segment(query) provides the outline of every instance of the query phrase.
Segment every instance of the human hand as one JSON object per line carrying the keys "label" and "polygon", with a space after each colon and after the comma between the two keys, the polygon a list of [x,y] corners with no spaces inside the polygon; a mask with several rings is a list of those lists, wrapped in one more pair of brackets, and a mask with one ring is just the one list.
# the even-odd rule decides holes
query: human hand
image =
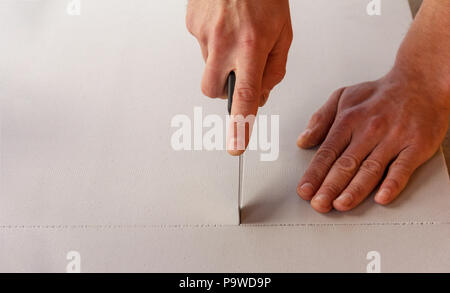
{"label": "human hand", "polygon": [[450,111],[450,33],[447,28],[450,27],[450,6],[449,2],[426,0],[399,50],[394,68],[384,77],[376,81],[364,83],[338,90],[328,100],[312,117],[305,132],[299,136],[297,143],[300,148],[308,148],[323,142],[298,185],[297,192],[304,200],[311,200],[312,208],[323,213],[330,211],[333,207],[340,211],[349,211],[362,202],[381,181],[381,185],[375,196],[375,202],[385,205],[394,200],[404,188],[415,169],[431,157],[438,148],[447,131]]}
{"label": "human hand", "polygon": [[238,115],[245,118],[251,115],[256,115],[259,106],[263,106],[267,100],[270,92],[284,77],[288,53],[293,36],[291,24],[288,0],[189,0],[186,19],[187,28],[197,39],[200,45],[203,57],[206,63],[201,86],[202,92],[210,98],[225,97],[226,80],[230,72],[234,71],[236,75],[236,83],[227,142],[227,149],[231,155],[239,155],[243,153],[248,144],[250,138],[251,126],[247,134],[233,131]]}
{"label": "human hand", "polygon": [[[376,203],[385,205],[395,199],[406,185],[414,170],[433,155],[444,138],[448,124],[449,109],[430,99],[427,90],[422,87],[412,88],[409,83],[393,73],[377,81],[364,83],[338,90],[330,98],[325,105],[313,115],[304,134],[299,137],[298,145],[303,148],[312,147],[325,139],[298,185],[298,193],[304,200],[311,200],[311,207],[322,213],[330,211],[333,207],[340,211],[348,211],[360,204],[382,180],[382,184],[375,198]],[[387,167],[388,171],[384,181],[382,177]]]}

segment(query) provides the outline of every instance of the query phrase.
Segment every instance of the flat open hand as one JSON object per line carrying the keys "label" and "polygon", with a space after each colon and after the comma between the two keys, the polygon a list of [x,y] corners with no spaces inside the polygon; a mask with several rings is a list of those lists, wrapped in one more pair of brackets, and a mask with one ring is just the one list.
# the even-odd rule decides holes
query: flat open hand
{"label": "flat open hand", "polygon": [[438,148],[445,135],[448,123],[448,110],[436,103],[432,103],[420,89],[413,88],[407,83],[401,81],[392,74],[380,80],[356,85],[338,90],[330,97],[326,104],[313,115],[306,130],[298,139],[298,145],[303,148],[311,147],[319,143],[325,138],[298,186],[298,193],[304,200],[311,200],[312,207],[320,212],[327,212],[334,208],[340,211],[346,211],[355,207],[364,200],[379,183],[388,167],[388,171],[375,198],[376,203],[388,204],[397,196],[406,185],[414,170],[432,156]]}
{"label": "flat open hand", "polygon": [[302,148],[308,148],[323,142],[298,185],[297,192],[304,200],[311,200],[312,208],[323,213],[330,211],[333,207],[340,211],[348,211],[360,204],[381,181],[380,187],[375,196],[375,201],[380,204],[387,204],[394,200],[404,188],[415,169],[431,157],[438,148],[447,131],[450,111],[450,29],[450,3],[446,1],[425,0],[421,9],[405,39],[398,53],[396,62],[392,70],[384,77],[378,80],[340,89],[333,93],[329,99],[312,117],[305,132],[298,137],[297,145]]}

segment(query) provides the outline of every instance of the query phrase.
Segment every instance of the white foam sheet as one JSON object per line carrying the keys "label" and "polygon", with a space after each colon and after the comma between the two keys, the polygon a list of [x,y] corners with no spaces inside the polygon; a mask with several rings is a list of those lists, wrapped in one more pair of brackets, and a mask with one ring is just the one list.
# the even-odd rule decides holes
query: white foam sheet
{"label": "white foam sheet", "polygon": [[184,24],[185,4],[180,1],[162,1],[156,5],[150,1],[81,1],[81,16],[70,16],[66,14],[67,1],[2,1],[0,15],[1,54],[0,58],[1,134],[2,174],[1,179],[0,222],[10,224],[121,224],[125,223],[146,224],[197,224],[204,223],[237,224],[237,209],[238,161],[222,151],[175,151],[171,146],[171,136],[179,127],[171,127],[171,120],[177,114],[186,114],[194,122],[194,106],[203,106],[203,114],[227,114],[226,103],[211,103],[204,98],[199,88],[203,67],[203,62],[196,41],[188,34]]}
{"label": "white foam sheet", "polygon": [[354,272],[365,273],[367,265],[374,259],[367,259],[368,253],[374,251],[378,253],[381,272],[450,272],[450,255],[448,249],[450,242],[450,225],[446,224],[431,225],[337,225],[271,226],[186,227],[182,228],[178,227],[155,228],[151,227],[124,227],[58,228],[46,227],[2,229],[0,241],[0,272],[65,272],[68,261],[66,257],[69,251],[78,251],[82,272],[279,272]]}
{"label": "white foam sheet", "polygon": [[[345,1],[341,5],[330,6],[329,1],[319,1],[308,5],[300,1],[292,3],[295,38],[289,58],[286,80],[273,91],[272,97],[261,112],[267,115],[280,114],[280,154],[278,160],[271,162],[260,161],[260,155],[256,152],[249,152],[245,155],[243,189],[243,203],[242,222],[248,223],[351,223],[446,222],[450,221],[450,191],[444,158],[440,151],[414,174],[410,183],[398,199],[386,207],[374,203],[372,195],[356,209],[345,213],[333,212],[324,215],[316,212],[295,193],[297,185],[316,149],[308,151],[298,149],[295,142],[298,136],[305,128],[312,113],[320,107],[334,90],[343,86],[376,79],[385,74],[393,64],[397,49],[410,24],[411,20],[406,1],[385,1],[381,17],[368,17],[364,9],[357,9],[357,2]],[[308,17],[295,16],[295,11],[306,9],[314,18],[314,22]]]}
{"label": "white foam sheet", "polygon": [[[414,174],[407,188],[396,201],[387,206],[382,206],[375,203],[373,199],[373,194],[366,199],[360,206],[351,211],[343,213],[335,211],[325,214],[318,213],[313,210],[308,201],[304,201],[296,195],[296,185],[305,167],[292,162],[292,157],[305,157],[310,158],[312,152],[308,152],[304,155],[293,149],[291,155],[280,155],[284,157],[270,168],[270,163],[255,163],[255,161],[245,164],[246,168],[255,168],[256,172],[245,172],[242,217],[242,222],[248,224],[264,223],[269,224],[290,224],[294,223],[305,224],[343,224],[400,223],[441,223],[450,222],[450,193],[448,183],[448,175],[444,160],[441,152],[437,153],[434,157]],[[278,163],[283,164],[287,169],[282,168]]]}
{"label": "white foam sheet", "polygon": [[185,1],[143,1],[96,0],[82,1],[81,16],[65,15],[65,1],[7,1],[0,2],[0,108],[1,112],[0,241],[0,272],[64,272],[68,261],[65,256],[72,250],[80,252],[82,272],[266,272],[366,272],[368,251],[378,251],[381,257],[381,270],[385,272],[419,272],[450,271],[449,185],[441,152],[416,172],[404,194],[389,207],[376,206],[370,198],[352,213],[319,215],[295,194],[296,184],[314,152],[297,150],[295,140],[312,113],[338,87],[377,78],[390,69],[397,48],[411,21],[407,1],[383,1],[382,16],[370,17],[365,14],[366,1],[354,0],[291,1],[294,36],[286,80],[274,90],[268,104],[261,113],[280,115],[280,158],[274,162],[259,162],[259,153],[249,152],[245,154],[243,226],[236,226],[238,161],[219,151],[174,152],[170,146],[170,121],[174,114],[181,113],[192,117],[193,106],[201,105],[205,114],[222,114],[226,110],[224,101],[209,101],[202,97],[199,88],[203,65],[198,46],[184,27]]}
{"label": "white foam sheet", "polygon": [[[398,199],[387,207],[374,204],[372,195],[357,208],[349,212],[341,213],[334,211],[325,215],[315,212],[306,201],[299,198],[296,193],[296,186],[316,150],[299,150],[295,143],[299,133],[304,129],[312,113],[320,107],[334,90],[342,86],[379,78],[389,70],[392,65],[399,45],[409,27],[411,17],[407,10],[407,1],[398,1],[384,2],[382,16],[369,18],[363,9],[356,9],[357,4],[344,1],[336,7],[325,1],[316,1],[314,5],[297,2],[292,2],[294,32],[297,32],[290,53],[286,79],[272,92],[272,97],[259,114],[280,114],[280,154],[278,160],[271,162],[261,161],[259,152],[247,152],[244,160],[243,201],[242,222],[247,223],[266,223],[270,224],[297,223],[337,223],[342,224],[367,223],[446,222],[450,221],[450,190],[445,162],[441,151],[437,152],[434,157],[416,171],[407,187]],[[306,17],[295,17],[295,11],[308,10],[314,17],[314,22]]]}

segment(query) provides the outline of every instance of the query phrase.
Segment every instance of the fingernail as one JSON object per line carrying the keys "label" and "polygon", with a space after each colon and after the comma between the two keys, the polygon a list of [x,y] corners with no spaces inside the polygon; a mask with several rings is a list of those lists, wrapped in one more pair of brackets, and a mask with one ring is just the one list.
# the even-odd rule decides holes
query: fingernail
{"label": "fingernail", "polygon": [[227,142],[227,150],[236,150],[235,143],[235,138],[233,137],[228,137]]}
{"label": "fingernail", "polygon": [[305,142],[308,138],[311,132],[311,130],[310,129],[306,129],[305,131],[300,134],[297,140],[297,144],[300,145],[304,145]]}
{"label": "fingernail", "polygon": [[336,199],[339,203],[340,204],[346,207],[349,207],[353,202],[353,196],[349,193],[344,193]]}
{"label": "fingernail", "polygon": [[389,189],[385,188],[383,188],[376,194],[376,198],[377,197],[379,201],[384,202],[388,202],[390,200],[391,194]]}
{"label": "fingernail", "polygon": [[299,194],[303,196],[304,197],[309,197],[313,196],[314,192],[314,189],[312,184],[308,182],[302,184],[298,190]]}
{"label": "fingernail", "polygon": [[330,197],[328,195],[324,194],[319,194],[313,197],[315,198],[311,199],[318,204],[323,207],[328,207],[329,205]]}

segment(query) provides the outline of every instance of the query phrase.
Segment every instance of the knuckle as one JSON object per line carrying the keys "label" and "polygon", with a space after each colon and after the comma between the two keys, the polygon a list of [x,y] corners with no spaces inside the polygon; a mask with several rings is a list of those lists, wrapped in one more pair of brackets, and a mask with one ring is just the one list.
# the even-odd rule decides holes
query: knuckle
{"label": "knuckle", "polygon": [[343,172],[341,173],[353,174],[356,170],[359,164],[359,160],[353,155],[351,154],[347,154],[342,156],[337,160],[335,164],[339,171]]}
{"label": "knuckle", "polygon": [[238,39],[238,47],[244,51],[251,52],[258,52],[266,51],[270,43],[267,38],[261,37],[265,35],[265,31],[255,26],[251,26],[244,29],[240,35]]}
{"label": "knuckle", "polygon": [[230,35],[230,31],[227,32],[227,21],[226,16],[222,14],[215,19],[214,24],[208,28],[210,29],[206,28],[209,32],[208,32],[212,39],[217,40],[227,39]]}
{"label": "knuckle", "polygon": [[[340,186],[337,184],[333,182],[327,182],[329,183],[324,183],[324,184],[321,188],[323,192],[324,190],[326,194],[333,195],[338,195],[341,191],[342,190]],[[321,191],[317,192],[320,193]]]}
{"label": "knuckle", "polygon": [[185,22],[185,24],[187,29],[190,34],[194,35],[194,19],[192,13],[189,12],[189,9],[186,15]]}
{"label": "knuckle", "polygon": [[361,171],[371,176],[376,177],[378,178],[382,176],[384,170],[383,166],[379,161],[372,159],[366,159],[362,164],[360,170]]}
{"label": "knuckle", "polygon": [[214,25],[203,37],[204,41],[208,43],[210,49],[215,52],[219,55],[228,54],[230,46],[232,46],[233,42],[233,37],[226,32],[225,25],[220,22]]}
{"label": "knuckle", "polygon": [[188,12],[185,19],[185,25],[188,32],[197,39],[197,40],[201,45],[207,44],[208,36],[208,31],[202,28],[196,19],[194,14],[188,10]]}
{"label": "knuckle", "polygon": [[408,148],[411,153],[414,154],[414,161],[411,161],[410,163],[413,170],[431,158],[436,152],[440,148],[440,144],[443,140],[441,137],[437,140],[433,140],[429,138],[416,138],[416,141],[411,143]]}
{"label": "knuckle", "polygon": [[195,36],[194,29],[193,31],[193,26],[190,21],[189,22],[187,18],[186,21],[186,27],[188,31],[191,35]]}
{"label": "knuckle", "polygon": [[347,87],[344,97],[347,103],[351,105],[355,104],[355,102],[357,103],[362,99],[360,98],[368,97],[373,94],[376,89],[375,83],[371,82],[364,82],[362,83]]}
{"label": "knuckle", "polygon": [[370,119],[369,122],[367,130],[367,133],[370,135],[375,135],[380,133],[380,132],[385,130],[386,122],[386,121],[383,117],[379,116],[375,116]]}
{"label": "knuckle", "polygon": [[245,103],[249,103],[249,104],[253,103],[258,100],[258,91],[255,86],[252,86],[252,85],[248,83],[244,85],[237,88],[235,93],[239,99],[240,102]]}
{"label": "knuckle", "polygon": [[280,66],[280,67],[272,71],[271,74],[276,82],[277,83],[281,82],[285,76],[286,74],[286,68]]}
{"label": "knuckle", "polygon": [[330,146],[332,148],[336,150],[340,149],[339,145],[343,144],[344,143],[349,144],[351,140],[352,134],[352,129],[351,125],[337,124],[333,124],[328,134],[325,143],[324,141],[324,145]]}
{"label": "knuckle", "polygon": [[348,110],[344,110],[339,116],[340,116],[339,119],[340,122],[344,127],[347,126],[354,124],[360,117],[360,112],[354,109],[346,109]]}
{"label": "knuckle", "polygon": [[322,179],[321,173],[319,170],[315,169],[311,169],[305,174],[303,182],[309,182],[314,186],[319,186],[323,178]]}
{"label": "knuckle", "polygon": [[[409,144],[409,149],[412,151],[419,153],[424,150],[431,146],[432,150],[435,146],[431,143],[425,143],[421,144],[421,142],[433,142],[438,141],[439,143],[442,139],[440,138],[445,135],[443,131],[441,129],[438,134],[432,131],[435,129],[426,129],[426,131],[421,130],[419,125],[414,127],[410,128],[415,130],[414,133],[410,134],[409,139],[410,143]],[[405,133],[405,129],[403,129],[403,134]]]}
{"label": "knuckle", "polygon": [[350,184],[346,190],[346,192],[347,192],[352,195],[355,199],[359,197],[364,194],[365,190],[364,186],[359,182],[352,182],[354,183]]}
{"label": "knuckle", "polygon": [[259,49],[260,45],[256,37],[251,36],[251,34],[240,40],[239,44],[241,48],[247,51],[256,51]]}
{"label": "knuckle", "polygon": [[310,121],[311,119],[311,122],[315,124],[320,122],[323,118],[323,115],[318,111],[316,112],[312,115]]}
{"label": "knuckle", "polygon": [[401,176],[403,178],[408,178],[413,171],[413,169],[409,160],[402,158],[398,158],[392,163],[391,167],[397,176]]}
{"label": "knuckle", "polygon": [[290,26],[288,30],[288,40],[289,46],[291,45],[294,38],[293,30],[291,26]]}
{"label": "knuckle", "polygon": [[328,146],[322,146],[317,152],[315,156],[315,162],[324,165],[328,167],[335,161],[338,155],[337,151],[332,147]]}
{"label": "knuckle", "polygon": [[215,98],[220,96],[221,94],[216,87],[206,82],[202,82],[201,89],[202,93],[206,96],[211,98]]}
{"label": "knuckle", "polygon": [[409,160],[403,158],[399,158],[393,162],[390,168],[390,171],[384,183],[386,185],[390,188],[394,190],[401,190],[405,186],[414,170]]}
{"label": "knuckle", "polygon": [[402,187],[401,181],[398,179],[394,177],[392,177],[385,180],[384,185],[388,187],[390,189],[394,191],[397,191],[401,189]]}
{"label": "knuckle", "polygon": [[382,89],[383,96],[384,96],[388,98],[394,98],[398,96],[399,94],[403,89],[401,83],[389,83],[387,84],[383,84]]}
{"label": "knuckle", "polygon": [[[390,128],[389,134],[393,135],[395,137],[403,136],[407,136],[409,134],[407,130],[409,129],[408,125],[404,124],[404,122],[400,120],[398,121],[400,122],[393,126],[391,130]],[[405,120],[407,120],[406,118]]]}

